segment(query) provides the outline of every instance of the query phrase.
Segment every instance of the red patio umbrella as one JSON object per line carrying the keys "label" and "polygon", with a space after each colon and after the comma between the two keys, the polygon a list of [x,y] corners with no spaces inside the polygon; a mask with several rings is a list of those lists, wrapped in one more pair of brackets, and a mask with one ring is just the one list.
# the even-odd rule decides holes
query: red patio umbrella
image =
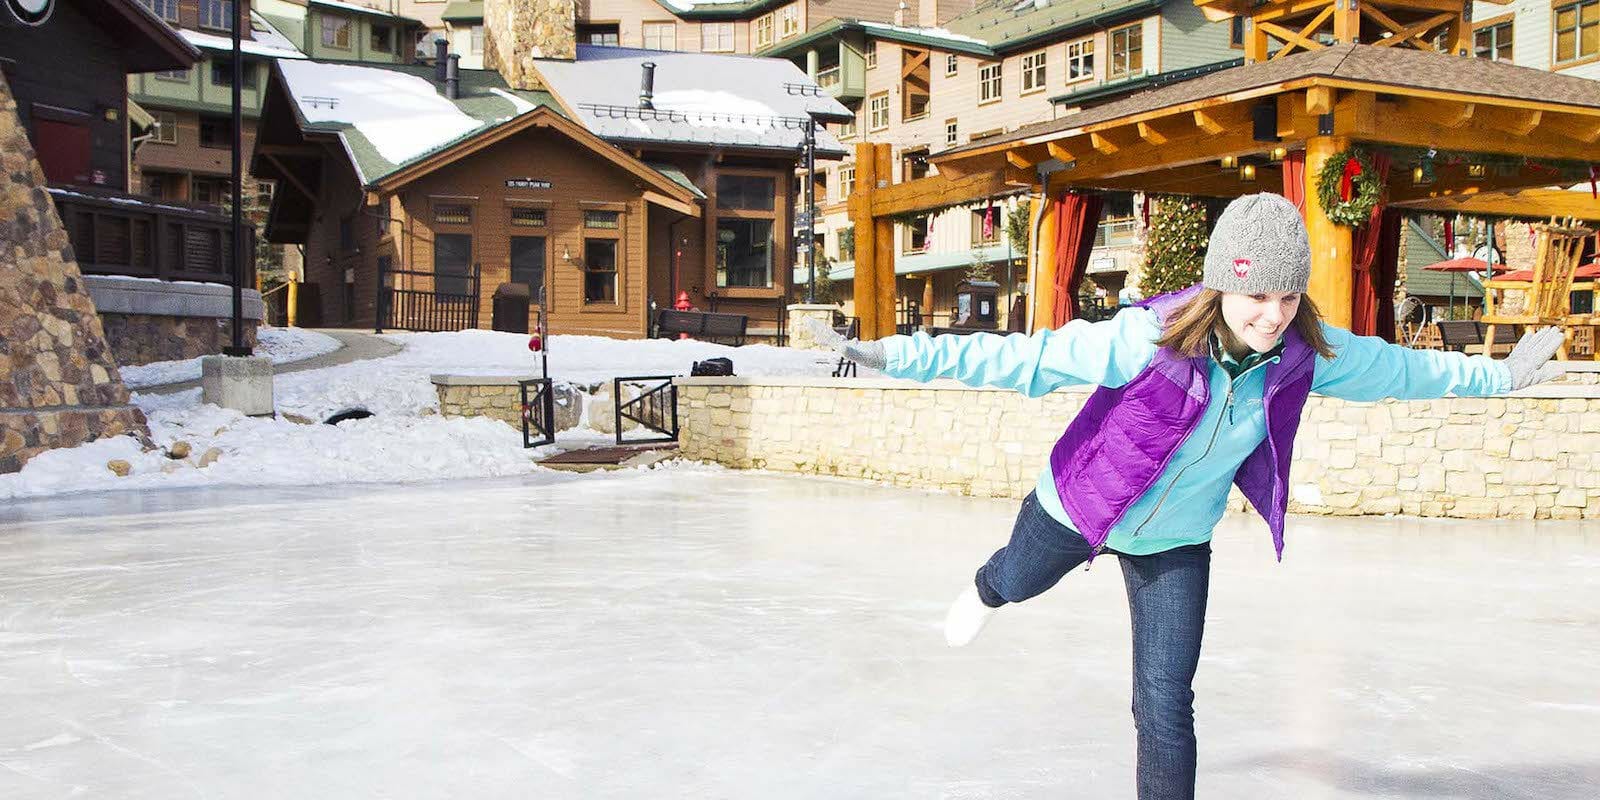
{"label": "red patio umbrella", "polygon": [[[1453,309],[1455,286],[1455,273],[1473,273],[1484,274],[1489,268],[1488,263],[1482,259],[1471,257],[1461,257],[1426,265],[1424,269],[1451,273],[1451,288],[1447,308]],[[1495,272],[1504,272],[1506,268],[1503,264],[1496,263],[1493,268]]]}
{"label": "red patio umbrella", "polygon": [[[1577,268],[1574,273],[1574,278],[1578,280],[1591,280],[1600,278],[1600,262],[1595,262]],[[1534,275],[1532,270],[1520,270],[1514,272],[1510,272],[1497,276],[1500,280],[1532,282]]]}

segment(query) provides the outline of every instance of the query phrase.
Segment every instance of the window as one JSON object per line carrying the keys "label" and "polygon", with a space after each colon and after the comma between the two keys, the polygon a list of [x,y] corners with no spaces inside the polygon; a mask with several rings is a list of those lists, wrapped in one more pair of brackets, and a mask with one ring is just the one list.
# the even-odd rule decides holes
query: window
{"label": "window", "polygon": [[1111,59],[1109,65],[1109,74],[1111,78],[1121,78],[1139,75],[1143,72],[1142,51],[1142,22],[1110,32],[1110,41]]}
{"label": "window", "polygon": [[546,257],[546,238],[542,236],[512,236],[510,240],[510,282],[526,284],[532,292],[532,299],[537,302],[541,288],[543,287]]}
{"label": "window", "polygon": [[945,64],[945,71],[944,73],[946,77],[952,77],[958,75],[959,63],[959,59],[957,54],[951,53],[946,55]]}
{"label": "window", "polygon": [[577,41],[582,44],[605,46],[620,46],[620,29],[617,23],[609,24],[583,24],[577,26]]}
{"label": "window", "polygon": [[877,41],[868,41],[865,46],[865,68],[870,70],[876,68],[878,63],[877,52]]}
{"label": "window", "polygon": [[1075,42],[1069,43],[1067,47],[1067,60],[1066,77],[1068,83],[1094,78],[1094,52],[1095,44],[1093,39],[1085,39]]}
{"label": "window", "polygon": [[924,148],[912,151],[906,151],[902,153],[902,181],[909,181],[927,177],[929,170],[928,151]]}
{"label": "window", "polygon": [[481,56],[484,51],[484,26],[480,24],[472,26],[470,32],[471,36],[470,51],[470,55]]}
{"label": "window", "polygon": [[176,199],[168,196],[176,183],[169,174],[145,171],[142,176],[143,180],[143,194],[161,200]]}
{"label": "window", "polygon": [[993,63],[979,66],[979,103],[995,102],[1001,99],[1002,91],[1002,63]]}
{"label": "window", "polygon": [[187,68],[183,69],[159,71],[155,73],[155,77],[161,80],[188,83],[190,76],[190,69]]}
{"label": "window", "polygon": [[928,114],[931,102],[931,78],[930,59],[931,55],[929,51],[907,47],[900,47],[902,65],[901,74],[902,120],[907,121],[921,119]]}
{"label": "window", "polygon": [[724,174],[717,177],[717,208],[724,209],[767,211],[773,211],[776,188],[776,180],[770,177]]}
{"label": "window", "polygon": [[1242,49],[1244,46],[1246,19],[1241,16],[1233,16],[1230,22],[1230,47]]}
{"label": "window", "polygon": [[433,224],[452,225],[470,225],[472,221],[472,206],[462,203],[438,203],[433,206]]}
{"label": "window", "polygon": [[783,8],[778,12],[779,20],[779,38],[787,38],[800,33],[800,21],[799,6],[797,2]]}
{"label": "window", "polygon": [[838,199],[843,200],[848,199],[855,189],[855,167],[851,165],[839,167],[838,193]]}
{"label": "window", "polygon": [[370,50],[377,53],[392,53],[394,49],[393,29],[386,25],[373,24],[370,29],[369,46]]}
{"label": "window", "polygon": [[342,49],[349,49],[351,45],[351,20],[341,16],[323,13],[319,15],[322,44],[327,47]]}
{"label": "window", "polygon": [[758,49],[769,46],[773,43],[774,29],[774,21],[772,13],[757,18],[752,23],[752,31],[753,47]]}
{"label": "window", "polygon": [[931,214],[922,214],[905,225],[904,252],[917,253],[924,252],[928,247],[931,218]]}
{"label": "window", "polygon": [[947,147],[953,147],[959,142],[958,119],[953,118],[945,121],[944,127],[945,131],[945,143]]}
{"label": "window", "polygon": [[869,97],[869,131],[877,131],[886,129],[889,124],[889,97],[887,92]]}
{"label": "window", "polygon": [[451,233],[434,235],[434,291],[437,299],[453,299],[468,294],[470,272],[472,260],[473,240],[470,234]]}
{"label": "window", "polygon": [[854,261],[855,255],[855,242],[854,227],[841,229],[838,233],[837,245],[838,249],[838,260],[842,262]]}
{"label": "window", "polygon": [[620,228],[620,211],[586,210],[584,214],[584,227],[594,229],[608,229],[615,230]]}
{"label": "window", "polygon": [[1592,58],[1600,54],[1600,0],[1586,0],[1582,2],[1556,7],[1554,11],[1555,17],[1555,62],[1562,63]]}
{"label": "window", "polygon": [[1477,29],[1474,34],[1474,53],[1477,57],[1498,61],[1512,62],[1513,26],[1511,20]]}
{"label": "window", "polygon": [[174,23],[178,22],[177,0],[140,0],[140,2],[148,8],[156,15],[166,21]]}
{"label": "window", "polygon": [[231,189],[229,180],[217,178],[204,178],[196,177],[191,179],[191,202],[201,204],[222,205],[227,197],[231,197]]}
{"label": "window", "polygon": [[349,255],[358,248],[358,244],[355,231],[355,221],[353,215],[345,215],[339,221],[339,247],[342,254]]}
{"label": "window", "polygon": [[178,144],[178,119],[176,113],[167,111],[155,111],[152,116],[156,119],[151,141],[164,144]]}
{"label": "window", "polygon": [[208,28],[231,31],[233,22],[234,8],[234,0],[199,0],[199,26]]}
{"label": "window", "polygon": [[645,22],[643,26],[643,45],[646,49],[661,50],[677,50],[675,24],[671,22]]}
{"label": "window", "polygon": [[199,126],[199,138],[201,147],[231,149],[233,140],[231,119],[227,117],[211,116],[201,116]]}
{"label": "window", "polygon": [[[228,87],[232,85],[233,69],[232,58],[216,57],[211,60],[211,82],[213,86]],[[256,88],[256,70],[254,64],[247,62],[243,65],[243,87],[252,90]]]}
{"label": "window", "polygon": [[1022,74],[1022,93],[1026,94],[1044,89],[1046,80],[1046,50],[1023,56],[1021,68]]}
{"label": "window", "polygon": [[547,215],[545,210],[541,208],[521,207],[512,207],[510,211],[510,224],[514,227],[547,227]]}
{"label": "window", "polygon": [[731,52],[734,48],[734,33],[733,22],[714,22],[701,24],[701,49],[706,52]]}
{"label": "window", "polygon": [[767,288],[772,286],[773,219],[719,218],[717,224],[717,287]]}
{"label": "window", "polygon": [[851,119],[847,122],[840,124],[838,131],[837,137],[841,139],[851,138],[857,135],[858,131],[858,121],[854,112],[852,112]]}
{"label": "window", "polygon": [[1002,208],[994,205],[983,208],[972,210],[972,231],[971,240],[974,245],[994,244],[999,241],[1002,224]]}
{"label": "window", "polygon": [[584,238],[585,303],[617,304],[617,257],[618,243],[617,239]]}

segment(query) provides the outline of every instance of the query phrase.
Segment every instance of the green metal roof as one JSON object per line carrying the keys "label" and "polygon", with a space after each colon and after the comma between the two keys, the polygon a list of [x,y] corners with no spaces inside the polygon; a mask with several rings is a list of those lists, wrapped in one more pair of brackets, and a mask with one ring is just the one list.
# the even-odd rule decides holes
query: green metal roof
{"label": "green metal roof", "polygon": [[446,6],[441,15],[441,19],[445,21],[481,21],[484,17],[483,0],[454,0]]}
{"label": "green metal roof", "polygon": [[983,0],[975,8],[948,21],[944,27],[951,33],[983,40],[998,54],[1029,47],[1072,30],[1104,25],[1144,15],[1160,8],[1165,0],[1050,0],[1019,5],[1017,0]]}
{"label": "green metal roof", "polygon": [[854,33],[875,39],[927,47],[944,51],[964,53],[981,57],[995,57],[995,52],[987,45],[962,36],[954,36],[942,29],[899,26],[853,19],[834,18],[815,26],[799,37],[786,40],[752,54],[764,57],[792,57],[812,48],[819,42],[849,33]]}
{"label": "green metal roof", "polygon": [[1448,273],[1424,269],[1429,265],[1445,260],[1445,250],[1416,220],[1407,220],[1405,241],[1406,263],[1406,294],[1430,297],[1447,297],[1453,295],[1460,298],[1474,299],[1483,297],[1483,289],[1473,277],[1459,273]]}
{"label": "green metal roof", "polygon": [[1087,88],[1070,92],[1050,98],[1052,103],[1074,106],[1079,106],[1099,100],[1118,96],[1135,90],[1152,89],[1172,83],[1186,80],[1213,72],[1242,65],[1242,57],[1178,70],[1145,74],[1132,78],[1110,81]]}
{"label": "green metal roof", "polygon": [[670,164],[658,162],[647,162],[645,164],[665,177],[688,190],[698,199],[708,199],[703,191],[696,187],[684,172],[679,168]]}

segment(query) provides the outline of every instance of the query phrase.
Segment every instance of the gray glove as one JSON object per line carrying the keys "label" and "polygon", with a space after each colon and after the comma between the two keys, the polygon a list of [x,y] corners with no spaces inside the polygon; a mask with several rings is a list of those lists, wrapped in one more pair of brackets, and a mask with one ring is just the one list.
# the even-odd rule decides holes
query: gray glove
{"label": "gray glove", "polygon": [[1505,365],[1510,372],[1513,392],[1535,384],[1551,380],[1565,374],[1565,364],[1549,361],[1563,343],[1565,335],[1561,329],[1554,327],[1548,327],[1535,331],[1530,331],[1523,336],[1505,360]]}
{"label": "gray glove", "polygon": [[887,363],[885,350],[882,344],[876,341],[864,342],[853,339],[847,339],[830,327],[815,319],[807,319],[802,322],[818,344],[831,349],[848,359],[868,368],[883,370]]}

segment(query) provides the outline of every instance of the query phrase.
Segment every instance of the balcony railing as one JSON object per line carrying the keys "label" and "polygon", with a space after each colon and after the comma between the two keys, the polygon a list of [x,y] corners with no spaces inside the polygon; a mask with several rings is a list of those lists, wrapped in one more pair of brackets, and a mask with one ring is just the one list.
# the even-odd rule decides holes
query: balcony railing
{"label": "balcony railing", "polygon": [[1101,221],[1097,231],[1094,246],[1099,247],[1110,247],[1131,245],[1135,242],[1136,224],[1133,217],[1125,218],[1108,218]]}
{"label": "balcony railing", "polygon": [[[52,187],[50,190],[83,273],[156,278],[162,280],[186,280],[232,284],[231,218],[206,207],[161,201],[139,196],[93,189]],[[254,282],[254,226],[245,225],[247,262],[244,279],[247,286]]]}
{"label": "balcony railing", "polygon": [[819,87],[825,89],[831,89],[836,87],[840,84],[841,78],[841,67],[835,66],[819,71],[816,76],[816,82]]}

